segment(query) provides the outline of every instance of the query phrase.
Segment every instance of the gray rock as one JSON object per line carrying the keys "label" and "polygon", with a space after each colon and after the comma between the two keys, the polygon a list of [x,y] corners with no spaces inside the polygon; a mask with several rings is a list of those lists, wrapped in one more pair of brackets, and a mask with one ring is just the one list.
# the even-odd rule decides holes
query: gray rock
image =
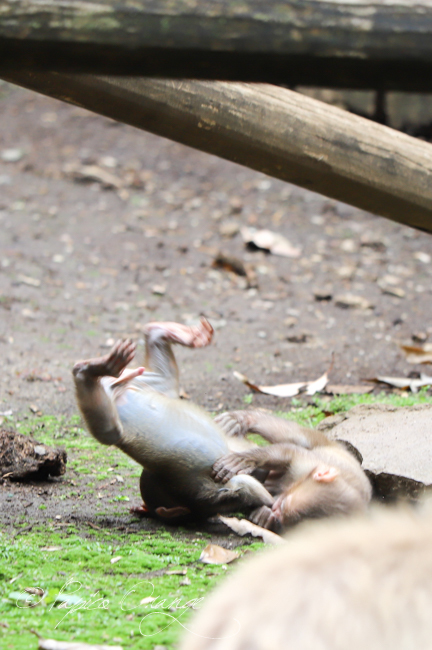
{"label": "gray rock", "polygon": [[339,414],[323,421],[319,426],[330,438],[348,442],[363,456],[363,466],[370,478],[377,496],[386,497],[407,496],[415,499],[428,487],[432,486],[432,405],[419,405],[399,408],[387,405],[360,405],[343,414]]}

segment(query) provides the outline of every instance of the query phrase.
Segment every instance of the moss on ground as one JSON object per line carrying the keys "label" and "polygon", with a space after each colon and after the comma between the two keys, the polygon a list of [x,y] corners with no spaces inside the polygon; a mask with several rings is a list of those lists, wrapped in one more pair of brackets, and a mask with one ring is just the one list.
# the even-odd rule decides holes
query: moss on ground
{"label": "moss on ground", "polygon": [[[17,518],[13,533],[0,534],[0,632],[2,648],[16,650],[37,648],[37,640],[30,630],[34,630],[43,637],[61,640],[111,644],[139,650],[161,645],[172,648],[189,620],[193,607],[198,607],[208,593],[236,565],[222,566],[205,565],[199,562],[199,556],[212,535],[200,532],[168,531],[162,528],[133,532],[91,525],[34,520],[30,532],[28,517]],[[50,415],[8,422],[11,426],[47,445],[66,447],[69,456],[67,478],[73,477],[73,490],[57,495],[57,499],[90,499],[99,482],[120,474],[124,482],[115,485],[115,494],[95,508],[94,515],[96,519],[110,516],[117,507],[126,507],[124,489],[136,490],[136,479],[140,473],[140,467],[116,449],[102,446],[83,431],[78,418],[67,420]],[[432,397],[423,389],[417,394],[393,394],[341,396],[332,399],[323,397],[293,399],[291,411],[278,414],[307,426],[316,426],[325,416],[347,410],[358,404],[388,403],[397,406],[408,406],[421,403],[432,403]],[[45,594],[43,598],[25,592],[25,588],[41,588]],[[253,544],[246,547],[248,551],[260,549],[263,545]],[[43,510],[37,510],[41,517],[46,516]]]}
{"label": "moss on ground", "polygon": [[[233,567],[203,565],[199,560],[200,553],[208,541],[202,534],[195,539],[182,539],[181,533],[175,535],[165,531],[135,535],[106,535],[90,529],[86,538],[79,535],[72,525],[60,532],[38,530],[20,535],[12,540],[5,535],[0,535],[0,622],[9,627],[0,626],[1,648],[17,650],[35,648],[38,642],[29,630],[34,629],[43,637],[70,641],[77,640],[93,643],[119,644],[125,648],[150,649],[156,644],[172,647],[182,630],[187,625],[193,608],[198,608],[208,592]],[[44,590],[44,598],[24,592],[27,587]]]}

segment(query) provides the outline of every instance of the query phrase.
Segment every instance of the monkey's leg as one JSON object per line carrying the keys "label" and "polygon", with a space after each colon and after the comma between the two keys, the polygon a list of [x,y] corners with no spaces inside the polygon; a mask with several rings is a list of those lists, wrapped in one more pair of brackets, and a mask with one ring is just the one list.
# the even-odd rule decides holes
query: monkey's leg
{"label": "monkey's leg", "polygon": [[190,517],[209,517],[221,512],[231,512],[248,508],[255,508],[262,505],[272,506],[274,499],[270,493],[255,478],[245,475],[235,476],[221,488],[213,493],[211,497],[207,496],[195,499],[191,508],[182,504],[174,490],[165,484],[162,478],[146,469],[141,473],[140,485],[141,495],[145,504],[148,514],[164,519],[170,519],[172,523],[179,523]]}
{"label": "monkey's leg", "polygon": [[140,487],[141,495],[150,515],[157,516],[164,519],[175,519],[189,515],[191,511],[188,507],[181,505],[168,488],[163,484],[163,480],[155,474],[146,469],[144,469],[141,475],[140,482]]}
{"label": "monkey's leg", "polygon": [[224,413],[218,416],[215,420],[228,436],[239,437],[244,437],[248,433],[256,433],[266,440],[272,443],[291,443],[297,445],[306,449],[310,449],[318,445],[326,446],[331,444],[325,436],[319,431],[302,427],[294,422],[277,417],[259,410],[246,410],[244,411],[233,411]]}
{"label": "monkey's leg", "polygon": [[219,512],[232,512],[238,510],[243,510],[246,508],[262,506],[263,504],[271,507],[275,499],[258,480],[251,476],[243,474],[234,476],[217,491],[206,505],[201,507],[208,517]]}
{"label": "monkey's leg", "polygon": [[[109,355],[76,363],[73,369],[73,373],[78,404],[91,434],[102,443],[107,445],[116,444],[122,439],[122,428],[117,411],[109,386],[102,383],[102,378],[108,376],[112,378],[118,377],[133,358],[135,351],[135,344],[129,340],[116,342]],[[143,368],[128,372],[128,378],[142,374]]]}
{"label": "monkey's leg", "polygon": [[177,364],[171,348],[171,344],[179,344],[190,348],[203,347],[209,344],[213,335],[213,329],[207,320],[202,318],[199,326],[187,326],[172,322],[160,323],[156,322],[147,324],[144,329],[144,333],[146,346],[145,361],[146,372],[143,379],[146,383],[156,390],[172,397],[178,397],[179,392],[178,381],[179,374]]}
{"label": "monkey's leg", "polygon": [[266,447],[256,448],[246,452],[229,454],[219,459],[214,463],[212,475],[215,481],[224,483],[230,480],[237,475],[250,474],[258,468],[263,468],[269,470],[284,471],[288,470],[293,460],[298,457],[309,454],[309,452],[293,444],[287,443],[280,443]]}

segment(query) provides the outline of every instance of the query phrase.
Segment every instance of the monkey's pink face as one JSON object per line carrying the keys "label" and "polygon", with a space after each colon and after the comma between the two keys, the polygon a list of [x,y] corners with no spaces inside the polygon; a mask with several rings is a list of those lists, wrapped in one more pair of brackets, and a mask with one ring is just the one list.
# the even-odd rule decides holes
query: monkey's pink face
{"label": "monkey's pink face", "polygon": [[358,496],[343,479],[335,467],[319,466],[303,479],[297,482],[277,498],[272,507],[273,514],[284,527],[292,525],[304,518],[314,518],[350,512],[358,507]]}

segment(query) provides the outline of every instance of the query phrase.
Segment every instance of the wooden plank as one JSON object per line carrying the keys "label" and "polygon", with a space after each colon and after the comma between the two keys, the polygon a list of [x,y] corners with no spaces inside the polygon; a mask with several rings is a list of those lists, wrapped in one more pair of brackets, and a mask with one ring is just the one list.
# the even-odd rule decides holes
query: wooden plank
{"label": "wooden plank", "polygon": [[10,64],[28,69],[183,78],[263,81],[282,84],[420,91],[432,92],[432,0],[260,0],[74,0],[15,0],[11,2],[0,1],[0,66]]}
{"label": "wooden plank", "polygon": [[297,93],[270,85],[221,82],[189,81],[70,75],[55,73],[25,73],[14,70],[5,76],[9,81],[83,107],[112,118],[249,167],[267,174],[422,230],[432,232],[432,148],[430,144]]}

